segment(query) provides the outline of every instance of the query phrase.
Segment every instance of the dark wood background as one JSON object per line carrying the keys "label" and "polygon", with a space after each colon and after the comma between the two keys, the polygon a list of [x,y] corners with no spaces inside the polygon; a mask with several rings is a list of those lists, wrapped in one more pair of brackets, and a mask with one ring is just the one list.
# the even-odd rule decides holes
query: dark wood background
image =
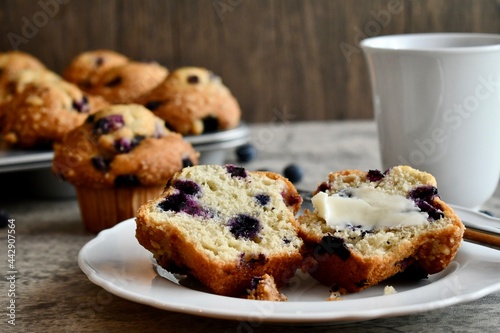
{"label": "dark wood background", "polygon": [[282,120],[372,119],[370,88],[363,56],[359,48],[359,40],[368,36],[416,32],[479,32],[500,33],[500,2],[496,0],[396,0],[383,1],[353,0],[257,0],[171,0],[0,0],[0,50],[18,49],[29,52],[40,58],[47,66],[60,73],[73,57],[80,52],[98,48],[112,49],[138,60],[156,60],[171,69],[187,65],[204,66],[219,74],[241,103],[246,121],[251,122]]}

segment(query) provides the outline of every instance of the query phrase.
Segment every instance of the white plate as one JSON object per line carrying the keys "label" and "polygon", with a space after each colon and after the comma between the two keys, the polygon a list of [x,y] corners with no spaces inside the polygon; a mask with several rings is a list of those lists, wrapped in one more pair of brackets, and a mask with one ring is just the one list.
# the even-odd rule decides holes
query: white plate
{"label": "white plate", "polygon": [[450,205],[458,216],[459,216],[466,227],[468,227],[486,231],[497,234],[500,234],[500,218],[490,216],[483,213],[465,208],[460,206],[454,205]]}
{"label": "white plate", "polygon": [[288,298],[288,302],[269,302],[219,296],[205,292],[195,287],[188,287],[167,274],[163,277],[158,274],[151,254],[141,246],[135,238],[135,223],[133,219],[129,219],[101,233],[82,248],[78,258],[79,266],[93,283],[120,297],[143,304],[166,310],[215,318],[238,320],[243,324],[250,321],[295,324],[325,324],[337,322],[364,320],[423,312],[477,299],[500,289],[500,251],[469,243],[463,244],[454,260],[447,269],[424,280],[410,283],[392,283],[398,293],[384,296],[384,285],[371,287],[358,293],[344,296],[341,301],[326,301],[330,291],[306,275],[297,274],[286,289],[282,289]]}

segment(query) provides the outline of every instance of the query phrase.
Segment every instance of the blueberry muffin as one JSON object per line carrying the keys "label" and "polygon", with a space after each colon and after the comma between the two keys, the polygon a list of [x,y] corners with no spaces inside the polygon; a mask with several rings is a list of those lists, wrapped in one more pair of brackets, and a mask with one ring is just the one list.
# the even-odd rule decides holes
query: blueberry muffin
{"label": "blueberry muffin", "polygon": [[124,64],[112,67],[97,76],[95,83],[88,91],[96,95],[100,95],[113,104],[123,104],[132,103],[137,100],[140,96],[146,93],[156,87],[166,78],[169,70],[155,62],[135,62],[131,61]]}
{"label": "blueberry muffin", "polygon": [[39,69],[37,70],[45,69],[45,66],[35,57],[27,53],[19,51],[0,52],[0,102],[2,102],[6,96],[11,95],[8,93],[9,89],[9,83],[11,80],[13,75],[17,74],[20,71],[27,69]]}
{"label": "blueberry muffin", "polygon": [[44,148],[51,148],[52,143],[61,141],[63,136],[73,128],[83,123],[89,114],[108,104],[102,98],[91,96],[84,93],[77,87],[63,80],[55,74],[47,70],[23,70],[14,75],[11,84],[11,88],[5,102],[0,107],[0,124],[3,142],[10,147],[29,149]]}
{"label": "blueberry muffin", "polygon": [[181,135],[171,132],[164,127],[163,121],[153,115],[150,111],[139,105],[129,104],[109,106],[88,117],[85,123],[69,132],[65,137],[62,143],[55,145],[55,154],[53,162],[53,169],[56,175],[74,185],[77,191],[82,219],[88,230],[95,233],[112,226],[121,221],[134,216],[137,208],[148,200],[159,195],[170,177],[184,167],[198,164],[198,154],[188,142],[184,141]]}
{"label": "blueberry muffin", "polygon": [[75,84],[84,91],[91,92],[101,76],[107,71],[114,67],[123,65],[130,61],[126,56],[111,50],[100,49],[98,50],[86,51],[76,56],[71,62],[65,70],[63,74],[64,79]]}
{"label": "blueberry muffin", "polygon": [[327,181],[319,185],[312,199],[315,208],[299,217],[300,233],[308,249],[305,261],[305,265],[311,275],[320,282],[341,293],[359,291],[400,273],[412,278],[418,279],[445,269],[453,259],[460,246],[464,230],[463,224],[450,207],[439,198],[434,176],[405,166],[396,166],[383,173],[376,170],[365,172],[357,170],[348,170],[330,173]]}
{"label": "blueberry muffin", "polygon": [[159,117],[165,120],[166,125],[174,131],[187,135],[195,135],[233,128],[239,125],[241,114],[239,104],[226,86],[224,86],[220,78],[204,68],[190,67],[184,67],[173,71],[159,86],[140,98],[138,102],[152,111]]}
{"label": "blueberry muffin", "polygon": [[298,237],[295,213],[299,210],[302,200],[295,188],[286,178],[271,172],[250,172],[241,167],[233,165],[201,165],[183,169],[169,180],[163,194],[139,208],[136,220],[137,225],[136,236],[140,244],[153,253],[154,257],[161,266],[172,273],[189,274],[197,279],[214,293],[229,296],[242,296],[255,286],[255,277],[271,276],[280,288],[293,276],[302,261],[301,249],[304,242]]}

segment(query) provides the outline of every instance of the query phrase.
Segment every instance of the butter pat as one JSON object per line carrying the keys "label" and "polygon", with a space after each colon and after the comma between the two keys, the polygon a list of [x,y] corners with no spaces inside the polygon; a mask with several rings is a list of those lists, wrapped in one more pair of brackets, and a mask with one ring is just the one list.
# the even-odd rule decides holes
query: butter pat
{"label": "butter pat", "polygon": [[345,228],[349,226],[355,226],[365,230],[385,228],[395,228],[403,226],[421,225],[426,223],[428,218],[428,214],[420,211],[413,201],[401,195],[388,194],[370,187],[363,188],[350,188],[330,196],[323,192],[319,192],[311,199],[317,213],[329,225],[340,228]]}

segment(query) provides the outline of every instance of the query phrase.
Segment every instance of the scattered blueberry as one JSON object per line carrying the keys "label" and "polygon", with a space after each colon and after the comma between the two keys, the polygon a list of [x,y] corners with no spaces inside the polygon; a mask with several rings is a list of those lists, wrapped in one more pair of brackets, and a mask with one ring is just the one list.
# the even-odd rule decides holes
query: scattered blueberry
{"label": "scattered blueberry", "polygon": [[99,135],[101,134],[105,134],[123,127],[125,124],[124,120],[122,116],[123,115],[109,115],[111,116],[104,117],[99,119],[94,125],[94,133]]}
{"label": "scattered blueberry", "polygon": [[255,147],[255,146],[250,143],[247,143],[237,148],[236,153],[238,162],[245,163],[245,162],[249,162],[255,159],[257,155],[257,151]]}
{"label": "scattered blueberry", "polygon": [[236,166],[231,164],[229,164],[225,166],[228,173],[230,173],[232,177],[246,178],[247,177],[247,173],[245,169],[246,168]]}
{"label": "scattered blueberry", "polygon": [[213,116],[208,116],[202,119],[203,125],[203,134],[213,133],[217,131],[219,127],[219,121],[217,117]]}
{"label": "scattered blueberry", "polygon": [[0,228],[4,228],[8,226],[10,217],[8,213],[5,210],[1,209],[0,210]]}
{"label": "scattered blueberry", "polygon": [[489,216],[494,217],[494,214],[491,212],[487,210],[480,210],[480,212],[484,214]]}
{"label": "scattered blueberry", "polygon": [[303,171],[301,167],[295,164],[291,164],[284,168],[283,174],[285,177],[289,179],[292,183],[296,183],[301,181],[303,176]]}
{"label": "scattered blueberry", "polygon": [[114,183],[116,187],[130,187],[137,186],[141,185],[139,179],[134,175],[117,175],[115,179]]}
{"label": "scattered blueberry", "polygon": [[91,158],[91,162],[94,167],[99,171],[105,172],[109,171],[110,161],[101,156],[96,156]]}
{"label": "scattered blueberry", "polygon": [[122,83],[123,79],[122,78],[118,76],[109,81],[104,85],[107,87],[114,87]]}
{"label": "scattered blueberry", "polygon": [[237,238],[253,239],[257,234],[261,228],[259,220],[255,218],[245,214],[240,214],[228,220],[228,225],[232,234]]}
{"label": "scattered blueberry", "polygon": [[81,101],[73,101],[72,103],[72,107],[80,113],[86,113],[90,112],[90,106],[88,100],[88,99],[84,94]]}
{"label": "scattered blueberry", "polygon": [[157,100],[152,100],[154,101],[148,101],[145,105],[146,108],[152,111],[156,110],[157,108],[161,106],[162,102]]}
{"label": "scattered blueberry", "polygon": [[374,170],[369,170],[367,174],[367,179],[372,182],[374,182],[379,181],[385,177],[385,176],[380,170],[376,170],[376,169]]}
{"label": "scattered blueberry", "polygon": [[191,75],[187,77],[187,82],[190,84],[195,84],[199,83],[199,77],[196,75]]}
{"label": "scattered blueberry", "polygon": [[261,206],[266,206],[268,202],[269,204],[270,198],[270,196],[265,194],[259,194],[255,196],[255,197],[257,201]]}

